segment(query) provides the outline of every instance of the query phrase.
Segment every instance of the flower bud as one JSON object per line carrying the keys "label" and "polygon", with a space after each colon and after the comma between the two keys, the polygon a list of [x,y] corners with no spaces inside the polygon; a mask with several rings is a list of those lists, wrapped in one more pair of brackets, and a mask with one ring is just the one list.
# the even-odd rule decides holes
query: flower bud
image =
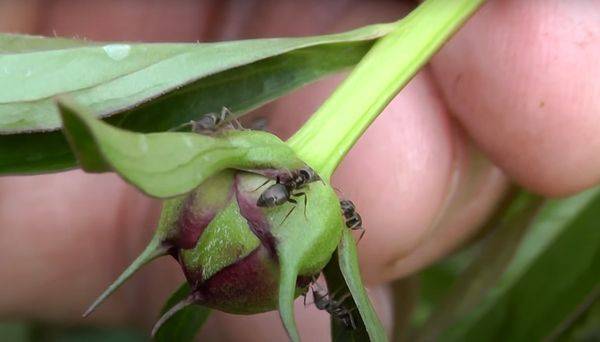
{"label": "flower bud", "polygon": [[[256,205],[260,195],[270,187],[264,183],[265,178],[248,172],[238,171],[219,176],[219,185],[204,185],[189,195],[184,202],[178,217],[175,242],[176,250],[172,252],[177,258],[192,289],[195,302],[222,311],[239,314],[252,314],[276,309],[278,304],[279,279],[280,271],[278,248],[282,235],[273,233],[294,220],[300,222],[302,231],[310,229],[308,217],[304,217],[304,204],[302,200],[274,208],[263,208]],[[320,272],[334,251],[337,241],[333,241],[330,248],[319,251],[318,255],[298,268],[303,272],[298,274],[296,294],[301,294],[312,277]],[[323,236],[332,235],[339,240],[339,226],[333,225],[325,229]],[[325,187],[320,183],[313,183],[304,187],[305,196],[311,196],[311,187]],[[339,217],[339,208],[336,199],[330,209]],[[197,239],[194,246],[189,248],[194,239]],[[279,214],[286,212],[283,220]],[[217,201],[206,200],[214,197]],[[230,186],[226,189],[222,186],[226,184]],[[293,215],[287,215],[291,209]]]}
{"label": "flower bud", "polygon": [[257,206],[260,195],[276,182],[272,179],[289,180],[289,171],[267,170],[226,170],[208,179],[195,190],[187,195],[166,201],[155,237],[145,251],[94,304],[87,313],[92,310],[141,266],[158,256],[169,254],[177,259],[192,290],[189,297],[166,313],[157,323],[155,330],[177,311],[190,304],[199,304],[226,312],[238,314],[253,314],[277,309],[279,305],[280,281],[284,268],[294,277],[289,285],[295,287],[294,298],[305,292],[310,281],[326,265],[339,242],[343,225],[338,199],[332,189],[322,181],[311,180],[297,189],[290,189],[288,203],[267,207]]}

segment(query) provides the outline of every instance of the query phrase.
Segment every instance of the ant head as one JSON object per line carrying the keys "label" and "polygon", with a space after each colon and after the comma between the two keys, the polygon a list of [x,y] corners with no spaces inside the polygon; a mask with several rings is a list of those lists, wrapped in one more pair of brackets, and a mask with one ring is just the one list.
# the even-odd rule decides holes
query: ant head
{"label": "ant head", "polygon": [[199,119],[193,122],[193,125],[194,131],[204,131],[202,130],[208,131],[212,130],[215,128],[217,121],[216,115],[213,113],[209,113],[204,115]]}
{"label": "ant head", "polygon": [[307,166],[304,167],[298,170],[298,172],[299,176],[307,182],[310,182],[322,179],[317,174],[314,170]]}
{"label": "ant head", "polygon": [[349,210],[353,210],[355,207],[354,203],[352,201],[344,199],[345,200],[340,200],[340,205],[342,210],[344,211]]}
{"label": "ant head", "polygon": [[319,286],[317,286],[312,288],[313,296],[314,303],[317,308],[321,310],[325,309],[328,305],[330,301],[328,297],[327,291],[323,288]]}

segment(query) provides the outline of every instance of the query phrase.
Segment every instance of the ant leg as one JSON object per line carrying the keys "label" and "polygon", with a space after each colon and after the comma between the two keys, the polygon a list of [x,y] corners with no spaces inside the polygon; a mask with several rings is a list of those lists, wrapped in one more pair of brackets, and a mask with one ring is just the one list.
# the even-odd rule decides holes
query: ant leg
{"label": "ant leg", "polygon": [[[254,192],[266,185],[270,180],[271,182],[271,179],[268,179],[258,187],[255,189],[251,191]],[[276,178],[276,183],[278,184],[280,183],[280,179],[278,175]]]}
{"label": "ant leg", "polygon": [[184,128],[188,127],[192,127],[192,130],[194,130],[194,121],[191,121],[187,122],[171,128],[166,131],[171,132],[177,132]]}
{"label": "ant leg", "polygon": [[304,197],[304,214],[306,221],[307,219],[307,213],[306,215],[307,209],[307,197],[306,193],[302,193]]}
{"label": "ant leg", "polygon": [[227,118],[228,117],[232,115],[232,113],[229,108],[228,108],[225,106],[223,106],[221,110],[220,117],[221,121],[225,121]]}
{"label": "ant leg", "polygon": [[347,300],[352,297],[350,292],[346,292],[343,296],[340,297],[340,299],[336,300],[337,303],[342,304]]}
{"label": "ant leg", "polygon": [[[223,106],[221,111],[220,118],[221,122],[227,122],[229,118],[233,117],[233,114],[230,109],[224,106]],[[239,130],[244,130],[243,126],[241,124],[237,119],[238,118],[234,118],[230,120],[231,124],[231,128]]]}
{"label": "ant leg", "polygon": [[357,327],[353,316],[351,312],[353,310],[349,310],[351,311],[347,311],[349,312],[347,313],[350,320],[350,323],[352,330],[356,330]]}
{"label": "ant leg", "polygon": [[[292,206],[292,207],[285,216],[283,220],[281,221],[280,225],[284,223],[285,221],[290,215],[294,210],[296,207],[297,206]],[[297,202],[291,199],[289,200],[294,202],[291,203],[295,203]]]}
{"label": "ant leg", "polygon": [[365,235],[366,231],[362,226],[359,230],[361,230],[361,233],[357,242],[357,244],[360,242],[364,235]]}
{"label": "ant leg", "polygon": [[231,121],[233,124],[234,129],[241,130],[245,130],[245,129],[242,125],[237,118],[236,118]]}
{"label": "ant leg", "polygon": [[251,191],[254,192],[258,190],[264,186],[269,182],[272,180],[268,179],[266,181],[259,186],[253,190]]}
{"label": "ant leg", "polygon": [[328,292],[328,295],[331,300],[334,300],[335,296],[344,288],[339,288],[337,289],[332,292]]}
{"label": "ant leg", "polygon": [[306,193],[302,192],[297,192],[299,193],[292,194],[297,197],[302,196],[304,196],[304,214],[306,221],[307,219],[307,197]]}

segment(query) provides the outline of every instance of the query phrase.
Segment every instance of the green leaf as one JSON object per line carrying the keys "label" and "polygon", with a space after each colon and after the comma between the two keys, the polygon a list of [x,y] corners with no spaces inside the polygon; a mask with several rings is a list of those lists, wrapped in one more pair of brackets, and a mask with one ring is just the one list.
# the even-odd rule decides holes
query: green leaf
{"label": "green leaf", "polygon": [[[33,329],[34,333],[31,342],[43,341],[66,342],[104,342],[108,341],[113,342],[148,342],[147,334],[131,328],[102,327],[80,326],[81,325],[70,326],[47,324],[36,324]],[[18,342],[2,335],[1,335],[4,341]]]}
{"label": "green leaf", "polygon": [[371,47],[374,40],[388,33],[393,26],[387,24],[370,26],[344,33],[317,37],[265,39],[222,43],[194,44],[131,44],[127,57],[116,62],[108,54],[125,54],[126,47],[115,44],[102,44],[69,40],[13,35],[0,35],[0,49],[8,53],[0,57],[0,87],[7,90],[0,97],[0,173],[32,173],[57,170],[75,166],[75,161],[62,134],[55,132],[25,133],[56,129],[60,126],[58,111],[52,99],[55,95],[66,93],[103,116],[111,116],[108,120],[111,124],[131,130],[146,132],[163,131],[196,118],[201,114],[218,110],[224,105],[241,115],[290,91],[326,75],[356,64]]}
{"label": "green leaf", "polygon": [[457,318],[465,315],[478,306],[487,294],[487,290],[495,285],[513,259],[521,241],[543,204],[543,200],[540,196],[532,195],[523,190],[511,196],[510,204],[499,215],[492,234],[482,245],[479,254],[462,274],[453,287],[436,309],[421,330],[420,340],[426,341],[437,340],[440,334],[454,324]]}
{"label": "green leaf", "polygon": [[588,302],[584,302],[569,320],[564,322],[565,324],[558,330],[548,338],[548,340],[573,341],[579,341],[583,342],[588,341],[593,341],[600,336],[600,286],[591,295]]}
{"label": "green leaf", "polygon": [[[343,303],[345,309],[349,311],[353,318],[357,329],[350,329],[344,325],[341,321],[332,316],[330,318],[331,336],[332,342],[341,341],[369,341],[369,336],[362,318],[358,313],[356,303],[351,295]],[[339,258],[334,253],[334,255],[323,271],[323,273],[327,283],[328,293],[338,300],[350,292],[339,267]]]}
{"label": "green leaf", "polygon": [[[408,331],[401,331],[395,330],[399,333],[394,335],[395,339],[399,336],[414,333],[414,330],[421,328],[425,323],[439,303],[442,301],[459,278],[459,277],[480,253],[484,238],[483,236],[476,239],[451,255],[443,259],[414,276],[415,288],[416,295],[414,311],[409,319],[409,324]],[[403,309],[405,303],[398,303]],[[403,301],[407,299],[401,298]]]}
{"label": "green leaf", "polygon": [[[288,203],[272,208],[264,208],[265,217],[269,220],[271,231],[277,242],[276,247],[280,268],[278,304],[281,318],[291,340],[298,341],[299,337],[294,318],[293,301],[300,293],[297,287],[298,276],[309,277],[318,274],[329,261],[339,242],[344,224],[340,212],[339,200],[330,185],[325,182],[316,181],[307,185],[302,191],[306,193],[306,208],[302,197],[297,198],[298,203],[292,213],[288,215],[294,204]],[[244,191],[251,191],[263,182],[264,178],[245,174],[246,180],[239,183],[249,187]]]}
{"label": "green leaf", "polygon": [[[57,48],[52,47],[53,37],[41,45],[38,37],[11,35],[1,41],[4,52],[1,57],[2,73],[0,88],[4,90],[0,96],[0,133],[13,133],[56,129],[60,127],[57,112],[52,100],[54,96],[68,94],[80,103],[105,116],[127,109],[208,76],[301,49],[343,43],[358,43],[375,39],[390,31],[391,26],[383,24],[365,27],[357,30],[332,35],[298,38],[275,38],[212,43],[180,44],[146,44],[77,42],[72,40],[56,39]],[[251,70],[237,69],[237,73],[244,79]],[[29,44],[36,45],[28,51],[23,50]]]}
{"label": "green leaf", "polygon": [[28,342],[32,341],[32,327],[28,324],[24,322],[0,322],[0,335],[3,340],[15,342]]}
{"label": "green leaf", "polygon": [[[182,309],[176,313],[160,327],[155,336],[155,340],[159,342],[168,341],[179,341],[177,342],[193,341],[199,331],[210,315],[211,310],[203,306],[193,304]],[[190,288],[187,282],[181,285],[177,291],[172,294],[161,311],[161,315],[165,313],[174,306],[190,295]]]}
{"label": "green leaf", "polygon": [[597,226],[600,219],[600,189],[596,188],[567,199],[550,201],[543,207],[520,245],[514,258],[496,284],[490,288],[485,298],[468,314],[457,318],[456,322],[440,336],[440,340],[451,341],[459,340],[520,341],[541,340],[555,334],[558,329],[563,329],[565,324],[600,285],[598,274],[600,267],[600,231]]}
{"label": "green leaf", "polygon": [[366,327],[369,337],[371,341],[388,341],[386,333],[369,299],[361,279],[355,242],[353,237],[349,230],[344,229],[338,251],[339,264],[342,274],[355,302],[363,322]]}
{"label": "green leaf", "polygon": [[150,196],[165,198],[189,192],[215,173],[230,168],[246,169],[253,168],[295,168],[303,165],[290,148],[273,135],[265,132],[249,131],[226,131],[215,137],[192,133],[155,133],[145,134],[126,131],[110,126],[69,102],[61,101],[59,105],[64,124],[64,129],[84,170],[91,172],[101,172],[113,170],[126,180]]}

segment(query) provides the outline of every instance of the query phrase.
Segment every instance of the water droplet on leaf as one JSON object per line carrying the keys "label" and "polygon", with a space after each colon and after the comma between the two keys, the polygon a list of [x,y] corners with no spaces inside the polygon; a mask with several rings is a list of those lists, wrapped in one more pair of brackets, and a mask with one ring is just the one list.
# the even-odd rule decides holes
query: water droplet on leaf
{"label": "water droplet on leaf", "polygon": [[103,48],[107,55],[112,59],[117,61],[121,60],[125,58],[129,55],[131,47],[130,45],[126,44],[108,44],[110,45],[105,45]]}

